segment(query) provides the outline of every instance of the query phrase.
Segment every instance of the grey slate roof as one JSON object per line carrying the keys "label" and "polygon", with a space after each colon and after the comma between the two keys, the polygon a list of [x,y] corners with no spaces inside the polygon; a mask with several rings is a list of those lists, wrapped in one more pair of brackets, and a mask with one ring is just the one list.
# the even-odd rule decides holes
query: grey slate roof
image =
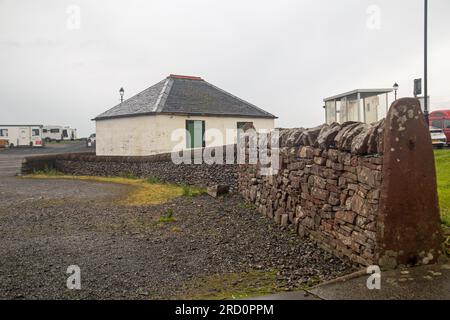
{"label": "grey slate roof", "polygon": [[276,118],[275,116],[235,96],[220,89],[198,77],[170,75],[170,76],[130,98],[118,105],[97,116],[94,120],[99,120],[120,117],[127,117],[143,115],[160,114],[172,114],[216,116],[226,116],[260,118]]}

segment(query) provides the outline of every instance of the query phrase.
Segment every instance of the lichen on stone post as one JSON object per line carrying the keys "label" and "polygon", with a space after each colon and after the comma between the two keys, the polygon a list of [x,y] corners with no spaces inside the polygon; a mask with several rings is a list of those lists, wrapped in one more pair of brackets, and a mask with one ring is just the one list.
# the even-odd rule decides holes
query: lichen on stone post
{"label": "lichen on stone post", "polygon": [[377,250],[378,262],[382,267],[391,268],[401,265],[416,265],[434,263],[442,253],[442,243],[434,157],[430,134],[422,113],[419,100],[411,98],[403,98],[393,103],[386,117],[384,135],[384,149],[380,206],[377,224]]}

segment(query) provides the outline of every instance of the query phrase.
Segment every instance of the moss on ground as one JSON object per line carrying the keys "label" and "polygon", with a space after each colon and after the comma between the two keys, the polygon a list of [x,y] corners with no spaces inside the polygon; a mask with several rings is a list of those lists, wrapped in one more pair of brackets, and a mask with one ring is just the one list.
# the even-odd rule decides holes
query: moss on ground
{"label": "moss on ground", "polygon": [[256,205],[252,204],[254,203],[244,202],[242,202],[237,205],[238,210],[239,209],[250,210],[255,210],[257,209]]}
{"label": "moss on ground", "polygon": [[176,298],[194,300],[214,300],[237,299],[267,295],[281,291],[277,284],[277,275],[276,271],[250,271],[250,272],[218,274],[195,280],[187,285],[183,290],[183,294]]}
{"label": "moss on ground", "polygon": [[122,177],[108,177],[86,176],[78,176],[62,174],[53,170],[39,172],[25,176],[23,178],[46,179],[66,179],[88,181],[110,183],[115,183],[133,187],[131,191],[124,197],[118,200],[119,203],[127,205],[132,205],[136,206],[162,204],[174,198],[184,195],[186,191],[181,187],[176,185],[156,183],[150,183],[146,180],[142,179]]}

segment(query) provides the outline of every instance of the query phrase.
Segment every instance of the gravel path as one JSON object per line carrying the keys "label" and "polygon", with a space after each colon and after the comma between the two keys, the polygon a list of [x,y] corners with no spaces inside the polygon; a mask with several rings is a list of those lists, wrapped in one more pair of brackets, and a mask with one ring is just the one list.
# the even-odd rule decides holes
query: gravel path
{"label": "gravel path", "polygon": [[[287,290],[301,287],[313,280],[328,280],[352,271],[352,267],[346,261],[342,261],[321,250],[311,241],[301,239],[291,232],[283,231],[245,205],[239,196],[230,196],[215,200],[206,195],[195,198],[181,197],[163,205],[142,207],[128,207],[115,204],[113,200],[129,189],[125,186],[111,184],[63,180],[30,180],[15,178],[2,178],[0,184],[0,298],[52,299],[172,299],[183,294],[183,289],[193,281],[215,274],[235,273],[256,270],[276,270],[278,286]],[[82,290],[67,290],[66,285],[67,275],[66,270],[69,265],[77,265],[81,267]],[[176,222],[156,224],[158,218],[172,210]]]}

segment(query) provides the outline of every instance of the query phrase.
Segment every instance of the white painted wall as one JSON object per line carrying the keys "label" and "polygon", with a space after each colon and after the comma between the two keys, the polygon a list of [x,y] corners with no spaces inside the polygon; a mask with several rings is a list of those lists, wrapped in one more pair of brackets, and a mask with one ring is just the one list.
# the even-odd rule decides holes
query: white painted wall
{"label": "white painted wall", "polygon": [[[219,117],[200,117],[188,116],[153,115],[151,116],[142,116],[123,118],[119,118],[96,121],[96,149],[97,155],[123,156],[139,156],[163,153],[184,149],[186,140],[185,133],[186,120],[205,120],[206,142],[206,147],[220,146],[225,143],[222,141],[215,141],[211,138],[215,133],[209,129],[214,129],[222,134],[225,140],[227,129],[233,129],[232,141],[228,140],[226,144],[235,143],[237,138],[237,122],[252,122],[257,130],[270,130],[274,129],[274,119]],[[178,141],[172,141],[172,134],[179,128]]]}

